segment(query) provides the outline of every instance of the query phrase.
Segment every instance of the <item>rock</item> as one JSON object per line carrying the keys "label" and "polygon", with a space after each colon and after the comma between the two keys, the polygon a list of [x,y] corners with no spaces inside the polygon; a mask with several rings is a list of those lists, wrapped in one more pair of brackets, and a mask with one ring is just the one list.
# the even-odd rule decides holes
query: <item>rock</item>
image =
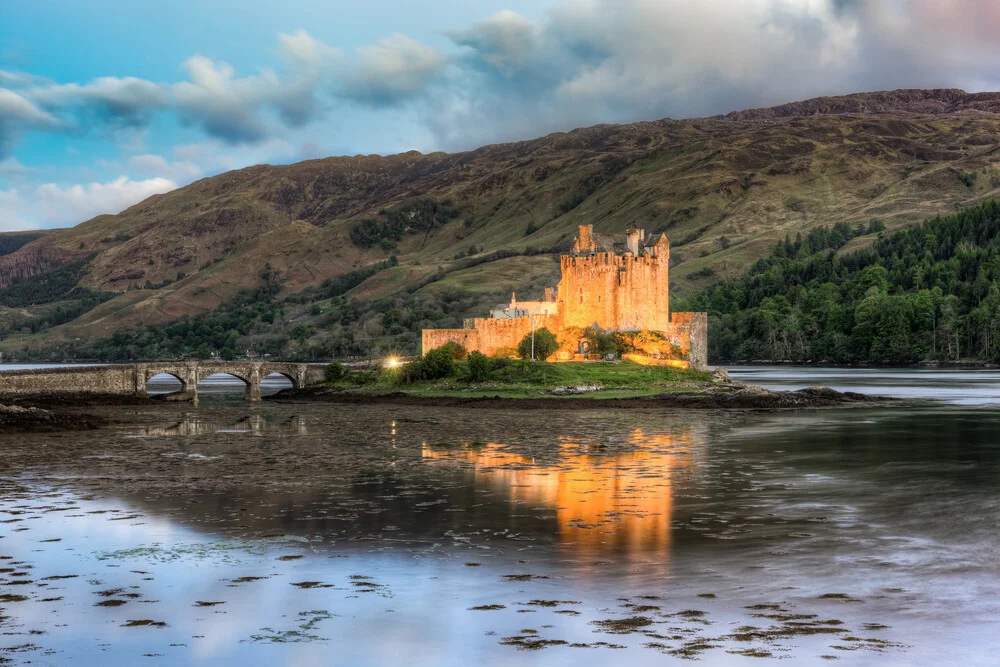
{"label": "rock", "polygon": [[712,373],[712,381],[715,383],[719,383],[730,384],[732,381],[727,368],[717,367]]}
{"label": "rock", "polygon": [[566,386],[557,387],[547,392],[548,394],[556,396],[567,396],[588,393],[598,391],[604,389],[603,385],[598,383],[599,384],[588,385]]}

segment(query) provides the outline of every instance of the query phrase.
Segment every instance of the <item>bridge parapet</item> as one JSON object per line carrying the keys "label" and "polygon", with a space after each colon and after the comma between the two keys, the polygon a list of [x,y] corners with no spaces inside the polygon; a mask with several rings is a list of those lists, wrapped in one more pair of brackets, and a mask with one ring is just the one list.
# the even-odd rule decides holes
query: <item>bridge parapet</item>
{"label": "bridge parapet", "polygon": [[178,399],[197,399],[197,384],[212,375],[227,374],[242,380],[246,385],[245,399],[252,401],[260,400],[262,379],[273,373],[279,373],[290,380],[295,389],[321,381],[323,377],[322,365],[287,362],[209,362],[187,361],[183,362],[151,362],[97,366],[26,369],[0,372],[0,394],[18,394],[42,392],[77,393],[97,393],[147,396],[146,384],[153,377],[160,374],[170,374],[181,382],[181,392],[175,395]]}

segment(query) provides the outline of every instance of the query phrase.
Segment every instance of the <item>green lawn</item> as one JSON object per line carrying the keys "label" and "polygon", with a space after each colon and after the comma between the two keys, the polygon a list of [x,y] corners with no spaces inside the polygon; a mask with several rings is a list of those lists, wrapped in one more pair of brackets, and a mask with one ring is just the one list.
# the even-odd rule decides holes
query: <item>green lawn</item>
{"label": "green lawn", "polygon": [[514,361],[494,370],[488,381],[471,382],[466,361],[456,361],[453,375],[443,379],[408,383],[400,381],[403,371],[397,370],[365,375],[353,373],[331,386],[373,395],[391,392],[404,392],[415,396],[436,397],[470,397],[536,398],[557,387],[587,385],[601,385],[603,389],[578,395],[590,398],[624,398],[653,395],[673,391],[693,391],[712,380],[708,372],[663,367],[645,366],[629,362],[577,362],[555,363]]}

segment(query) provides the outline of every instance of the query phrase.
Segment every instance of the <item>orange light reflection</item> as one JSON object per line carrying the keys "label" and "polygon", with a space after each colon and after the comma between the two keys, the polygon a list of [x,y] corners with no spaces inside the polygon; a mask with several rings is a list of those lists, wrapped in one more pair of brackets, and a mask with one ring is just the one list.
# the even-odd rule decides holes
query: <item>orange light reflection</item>
{"label": "orange light reflection", "polygon": [[637,427],[630,434],[628,440],[635,448],[629,452],[605,455],[593,446],[571,441],[562,441],[558,463],[535,463],[531,457],[511,451],[502,443],[465,444],[455,448],[442,448],[424,444],[422,455],[424,459],[461,462],[473,466],[476,486],[484,485],[504,491],[511,500],[532,507],[541,505],[555,509],[560,546],[582,556],[594,557],[613,554],[664,555],[669,552],[673,473],[690,465],[691,433],[650,435]]}

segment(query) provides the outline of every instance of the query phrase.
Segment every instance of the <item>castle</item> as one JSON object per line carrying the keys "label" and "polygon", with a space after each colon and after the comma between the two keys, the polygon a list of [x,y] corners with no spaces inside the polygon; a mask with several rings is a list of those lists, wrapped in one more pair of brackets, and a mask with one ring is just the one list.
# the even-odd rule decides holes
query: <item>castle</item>
{"label": "castle", "polygon": [[664,233],[648,235],[641,229],[627,229],[624,235],[594,233],[591,225],[581,226],[570,252],[560,257],[561,279],[557,288],[546,287],[542,301],[520,302],[513,295],[510,304],[494,309],[488,318],[466,319],[462,329],[422,330],[422,351],[426,352],[453,340],[471,351],[479,351],[490,356],[516,349],[521,340],[534,329],[545,327],[556,335],[561,345],[553,360],[589,359],[583,335],[583,329],[594,327],[606,332],[647,331],[661,334],[667,344],[662,354],[656,352],[624,356],[638,362],[707,369],[707,313],[669,313],[669,241]]}

